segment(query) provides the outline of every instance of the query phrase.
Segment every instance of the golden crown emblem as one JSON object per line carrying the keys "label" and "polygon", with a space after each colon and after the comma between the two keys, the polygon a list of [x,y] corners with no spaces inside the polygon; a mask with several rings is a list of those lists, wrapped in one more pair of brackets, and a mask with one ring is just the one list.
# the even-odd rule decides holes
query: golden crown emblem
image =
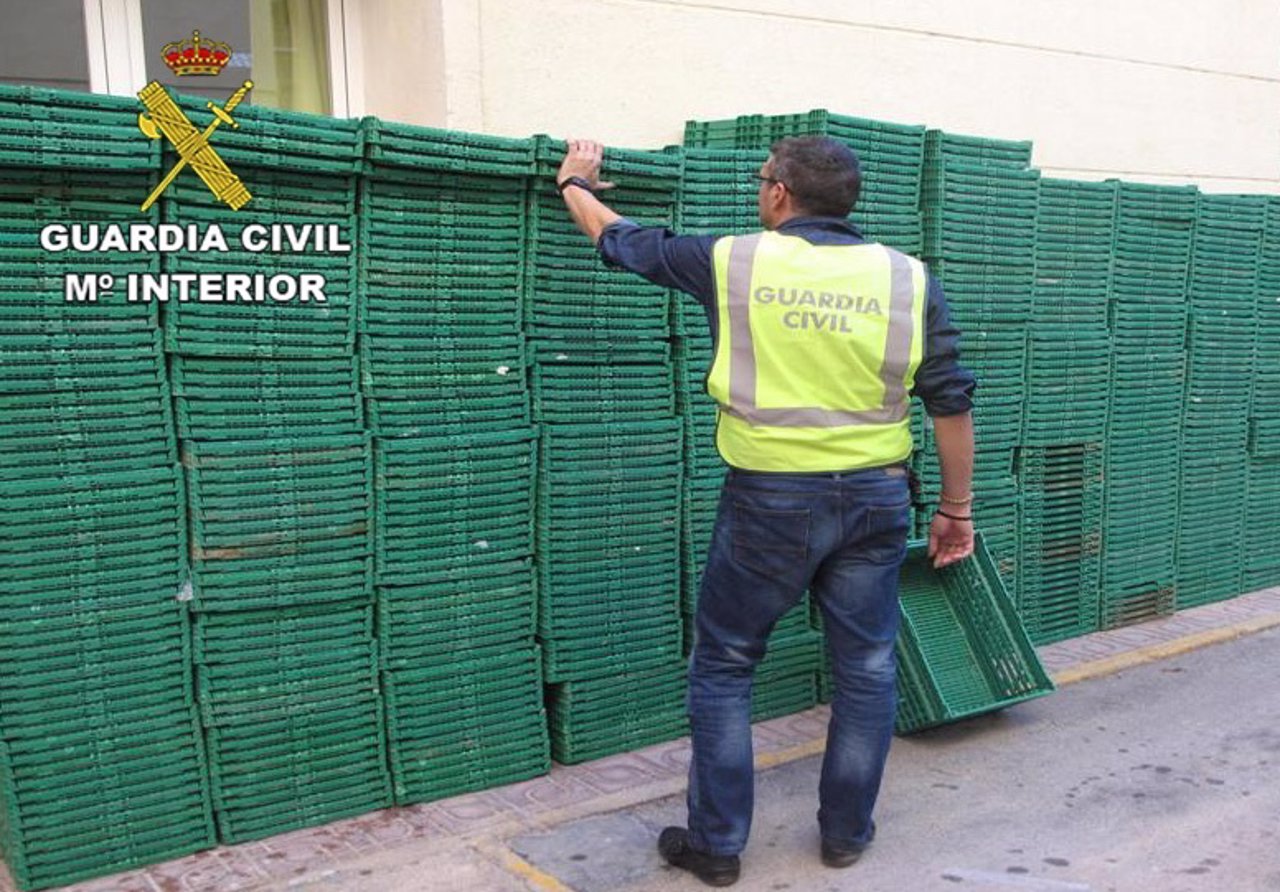
{"label": "golden crown emblem", "polygon": [[217,76],[229,62],[231,54],[231,47],[224,43],[202,39],[198,30],[193,30],[191,37],[166,44],[162,50],[162,56],[165,63],[177,76],[196,75]]}

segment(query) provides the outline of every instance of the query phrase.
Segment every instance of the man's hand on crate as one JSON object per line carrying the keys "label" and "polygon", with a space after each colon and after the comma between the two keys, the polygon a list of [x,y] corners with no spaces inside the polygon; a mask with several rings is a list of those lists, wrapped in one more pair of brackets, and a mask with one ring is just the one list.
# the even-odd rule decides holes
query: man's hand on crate
{"label": "man's hand on crate", "polygon": [[960,519],[935,513],[930,529],[928,555],[932,558],[935,568],[940,568],[957,562],[971,555],[974,549],[974,526],[971,518]]}
{"label": "man's hand on crate", "polygon": [[569,140],[567,152],[556,176],[556,185],[574,222],[593,244],[597,244],[605,228],[622,218],[600,201],[596,192],[614,187],[612,183],[599,181],[599,174],[603,159],[604,148],[602,144],[588,140]]}
{"label": "man's hand on crate", "polygon": [[613,188],[613,183],[600,181],[599,177],[603,160],[604,147],[601,143],[590,140],[569,139],[567,143],[567,151],[556,177],[557,186],[574,177],[578,177],[585,181],[592,192]]}

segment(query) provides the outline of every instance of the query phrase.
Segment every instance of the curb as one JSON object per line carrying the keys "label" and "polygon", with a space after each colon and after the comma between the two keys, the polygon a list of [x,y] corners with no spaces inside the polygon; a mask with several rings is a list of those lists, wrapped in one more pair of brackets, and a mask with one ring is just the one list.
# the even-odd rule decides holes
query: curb
{"label": "curb", "polygon": [[545,892],[574,892],[573,888],[568,886],[554,876],[536,867],[521,857],[507,846],[492,839],[487,839],[476,842],[475,849],[509,874],[522,880],[531,888]]}
{"label": "curb", "polygon": [[1209,646],[1230,641],[1280,625],[1280,612],[1239,622],[1231,625],[1183,636],[1169,641],[1137,648],[1114,656],[1102,658],[1077,665],[1054,674],[1051,679],[1059,687],[1097,678],[1160,660],[1182,655]]}

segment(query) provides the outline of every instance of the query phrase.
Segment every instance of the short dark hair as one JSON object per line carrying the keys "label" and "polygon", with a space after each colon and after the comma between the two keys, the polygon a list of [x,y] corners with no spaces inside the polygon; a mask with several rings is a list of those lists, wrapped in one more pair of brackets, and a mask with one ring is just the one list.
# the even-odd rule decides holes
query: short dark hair
{"label": "short dark hair", "polygon": [[782,138],[770,146],[773,162],[772,173],[774,178],[782,182],[791,193],[798,209],[809,215],[844,217],[851,213],[859,195],[861,183],[861,169],[857,156],[847,145],[833,138],[821,136]]}

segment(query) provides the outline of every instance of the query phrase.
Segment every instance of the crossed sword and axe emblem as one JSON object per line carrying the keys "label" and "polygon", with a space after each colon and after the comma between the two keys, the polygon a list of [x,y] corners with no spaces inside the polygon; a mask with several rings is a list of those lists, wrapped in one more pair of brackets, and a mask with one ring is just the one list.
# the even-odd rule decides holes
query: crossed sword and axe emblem
{"label": "crossed sword and axe emblem", "polygon": [[138,114],[138,127],[149,139],[167,138],[178,153],[179,160],[141,206],[141,211],[146,212],[184,168],[189,165],[218,199],[238,211],[252,196],[237,175],[233,173],[209,143],[210,136],[223,122],[238,130],[239,125],[230,114],[254,86],[251,81],[245,81],[221,107],[211,101],[206,104],[215,117],[202,132],[196,128],[166,90],[157,82],[153,81],[137,93],[147,110]]}

